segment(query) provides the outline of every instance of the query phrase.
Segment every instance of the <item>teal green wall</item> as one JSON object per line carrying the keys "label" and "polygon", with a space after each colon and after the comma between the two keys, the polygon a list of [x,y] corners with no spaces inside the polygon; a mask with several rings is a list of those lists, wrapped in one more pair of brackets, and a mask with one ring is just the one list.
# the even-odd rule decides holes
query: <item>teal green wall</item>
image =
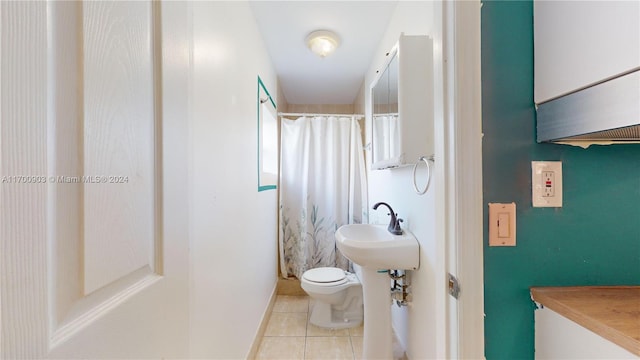
{"label": "teal green wall", "polygon": [[[484,217],[487,225],[487,202],[517,202],[517,247],[488,247],[488,232],[485,225],[484,244],[485,308],[486,359],[534,359],[534,307],[529,295],[529,286],[608,285],[632,284],[640,285],[640,145],[593,146],[587,149],[535,142],[535,111],[533,101],[533,5],[531,1],[484,2],[482,9],[483,174]],[[564,203],[562,208],[531,208],[531,164],[532,160],[559,160],[563,162]]]}

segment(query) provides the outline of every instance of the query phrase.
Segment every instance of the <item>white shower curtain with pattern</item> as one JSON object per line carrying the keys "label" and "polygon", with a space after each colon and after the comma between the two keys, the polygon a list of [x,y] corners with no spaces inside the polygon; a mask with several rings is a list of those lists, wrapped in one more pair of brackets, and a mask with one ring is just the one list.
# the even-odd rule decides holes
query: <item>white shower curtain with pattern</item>
{"label": "white shower curtain with pattern", "polygon": [[295,120],[282,118],[281,135],[280,208],[279,235],[281,275],[286,278],[292,275],[300,279],[305,271],[312,268],[327,266],[332,266],[348,269],[348,260],[341,255],[335,244],[335,231],[342,225],[352,223],[361,223],[366,210],[366,187],[364,157],[360,127],[355,117],[315,117],[301,117]]}

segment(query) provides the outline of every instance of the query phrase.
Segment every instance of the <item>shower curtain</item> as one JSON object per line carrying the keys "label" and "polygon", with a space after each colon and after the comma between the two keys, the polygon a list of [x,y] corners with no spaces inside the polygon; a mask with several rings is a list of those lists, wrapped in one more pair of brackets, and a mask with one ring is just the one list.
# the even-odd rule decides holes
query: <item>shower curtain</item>
{"label": "shower curtain", "polygon": [[338,227],[350,223],[361,223],[366,210],[366,188],[364,158],[360,127],[355,117],[317,117],[301,117],[296,120],[282,119],[281,134],[281,153],[279,231],[280,263],[281,275],[286,278],[292,275],[300,279],[306,270],[317,267],[332,266],[348,269],[348,260],[341,255],[336,247],[334,234]]}

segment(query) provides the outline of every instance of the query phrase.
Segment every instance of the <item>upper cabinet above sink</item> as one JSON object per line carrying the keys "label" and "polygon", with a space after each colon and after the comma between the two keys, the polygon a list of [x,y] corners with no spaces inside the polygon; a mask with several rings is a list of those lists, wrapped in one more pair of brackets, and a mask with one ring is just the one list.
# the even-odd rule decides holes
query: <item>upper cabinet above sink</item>
{"label": "upper cabinet above sink", "polygon": [[432,156],[434,151],[433,106],[433,46],[431,38],[427,36],[409,36],[401,35],[398,42],[388,54],[386,62],[379,71],[371,86],[370,92],[371,100],[371,118],[370,129],[372,169],[384,169],[414,164],[422,156]]}

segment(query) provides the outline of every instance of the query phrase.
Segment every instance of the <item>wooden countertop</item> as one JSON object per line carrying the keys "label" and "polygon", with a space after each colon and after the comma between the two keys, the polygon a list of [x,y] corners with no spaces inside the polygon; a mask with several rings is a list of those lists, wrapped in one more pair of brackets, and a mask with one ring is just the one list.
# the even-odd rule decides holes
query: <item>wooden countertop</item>
{"label": "wooden countertop", "polygon": [[531,294],[533,300],[605,338],[633,353],[640,356],[640,286],[588,286],[584,287],[531,287]]}

